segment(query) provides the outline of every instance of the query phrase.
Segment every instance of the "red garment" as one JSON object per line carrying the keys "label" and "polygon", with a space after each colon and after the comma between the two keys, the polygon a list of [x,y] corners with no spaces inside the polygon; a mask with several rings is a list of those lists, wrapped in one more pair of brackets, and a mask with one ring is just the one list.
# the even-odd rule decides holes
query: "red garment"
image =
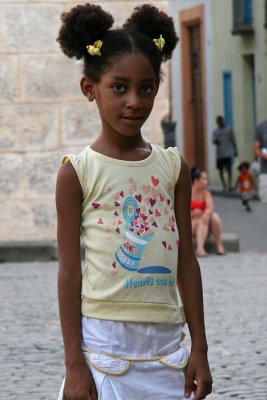
{"label": "red garment", "polygon": [[239,180],[240,190],[241,193],[246,193],[251,192],[254,186],[252,175],[249,171],[245,171],[247,172],[241,172],[239,176]]}
{"label": "red garment", "polygon": [[203,211],[201,212],[204,212],[206,208],[206,202],[204,199],[203,201],[191,200],[191,211],[196,210],[194,209],[199,209]]}

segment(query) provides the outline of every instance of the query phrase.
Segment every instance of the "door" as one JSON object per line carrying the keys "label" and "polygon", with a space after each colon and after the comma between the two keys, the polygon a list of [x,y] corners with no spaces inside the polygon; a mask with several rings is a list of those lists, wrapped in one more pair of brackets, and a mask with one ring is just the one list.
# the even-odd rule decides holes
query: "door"
{"label": "door", "polygon": [[188,27],[189,35],[190,50],[191,66],[191,97],[192,107],[193,129],[193,143],[194,149],[193,149],[195,165],[199,166],[201,169],[205,169],[205,144],[204,135],[203,112],[202,82],[202,76],[201,51],[201,36],[200,23],[196,24]]}

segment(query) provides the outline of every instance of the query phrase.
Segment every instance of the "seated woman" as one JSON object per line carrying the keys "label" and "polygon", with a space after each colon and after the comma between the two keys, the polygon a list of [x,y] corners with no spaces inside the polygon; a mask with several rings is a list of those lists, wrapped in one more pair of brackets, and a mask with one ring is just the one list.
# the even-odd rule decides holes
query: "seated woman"
{"label": "seated woman", "polygon": [[196,239],[196,255],[199,257],[209,256],[204,247],[207,236],[210,232],[212,234],[215,242],[216,250],[217,255],[226,255],[222,242],[221,227],[221,220],[218,214],[214,210],[214,202],[211,193],[207,190],[208,176],[206,172],[196,167],[191,168],[192,191],[191,208],[191,213],[192,229],[193,235]]}

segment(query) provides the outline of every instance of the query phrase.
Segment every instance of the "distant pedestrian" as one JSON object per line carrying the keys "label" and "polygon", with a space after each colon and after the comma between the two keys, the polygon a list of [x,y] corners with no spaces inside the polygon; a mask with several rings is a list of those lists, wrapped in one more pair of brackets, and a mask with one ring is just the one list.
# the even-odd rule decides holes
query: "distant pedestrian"
{"label": "distant pedestrian", "polygon": [[260,173],[267,173],[267,120],[266,120],[257,125],[255,134],[254,139],[254,153],[256,157],[260,158]]}
{"label": "distant pedestrian", "polygon": [[267,120],[266,120],[257,125],[255,134],[254,139],[254,143],[253,147],[255,156],[260,159],[260,172],[258,182],[258,192],[260,200],[264,203],[267,203]]}
{"label": "distant pedestrian", "polygon": [[247,161],[243,161],[238,167],[239,173],[236,184],[235,189],[239,186],[239,190],[241,194],[242,202],[242,203],[245,207],[246,211],[251,211],[250,202],[252,198],[255,187],[253,179],[253,176],[249,169],[250,165]]}
{"label": "distant pedestrian", "polygon": [[161,121],[161,126],[164,136],[164,147],[166,148],[171,147],[175,147],[176,145],[175,131],[176,129],[176,122],[172,120],[170,113],[166,115],[165,115]]}
{"label": "distant pedestrian", "polygon": [[234,133],[231,127],[225,125],[224,120],[222,116],[217,116],[216,121],[218,128],[214,130],[213,135],[212,141],[216,146],[216,162],[224,192],[227,188],[224,176],[224,170],[226,169],[227,174],[228,178],[228,190],[231,191],[232,189],[232,168],[233,160],[237,155],[237,149],[235,137]]}

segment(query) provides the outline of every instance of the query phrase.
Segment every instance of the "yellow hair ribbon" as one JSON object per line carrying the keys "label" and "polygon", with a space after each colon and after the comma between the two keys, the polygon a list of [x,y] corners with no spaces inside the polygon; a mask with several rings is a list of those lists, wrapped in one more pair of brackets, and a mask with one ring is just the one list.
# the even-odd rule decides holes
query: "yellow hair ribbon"
{"label": "yellow hair ribbon", "polygon": [[91,56],[101,56],[101,54],[100,50],[103,44],[104,43],[100,40],[97,40],[93,45],[89,45],[86,47],[88,52]]}
{"label": "yellow hair ribbon", "polygon": [[156,39],[153,39],[153,40],[155,44],[158,48],[161,53],[165,44],[165,40],[160,33],[160,37]]}

